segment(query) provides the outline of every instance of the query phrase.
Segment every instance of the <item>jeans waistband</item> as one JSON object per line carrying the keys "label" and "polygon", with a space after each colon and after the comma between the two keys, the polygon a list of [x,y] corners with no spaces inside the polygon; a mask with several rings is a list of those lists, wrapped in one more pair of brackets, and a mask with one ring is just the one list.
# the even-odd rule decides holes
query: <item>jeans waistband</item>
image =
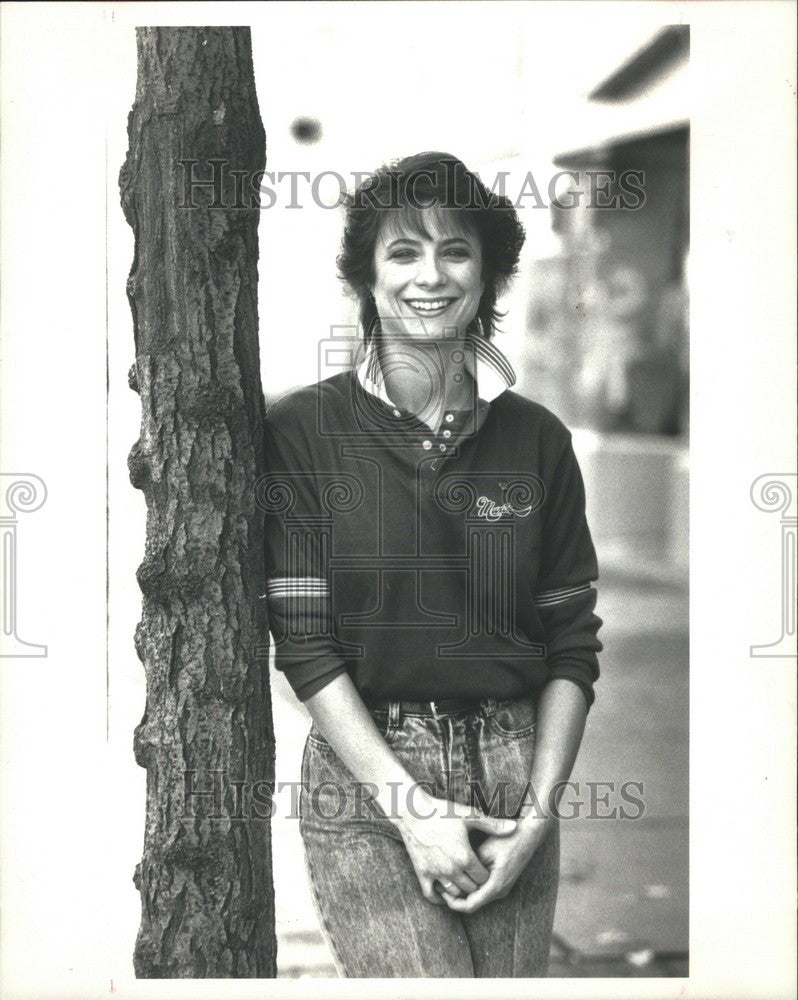
{"label": "jeans waistband", "polygon": [[366,702],[370,711],[386,712],[390,716],[409,715],[436,718],[462,715],[493,708],[495,703],[494,699],[440,699],[429,701],[421,701],[401,699]]}

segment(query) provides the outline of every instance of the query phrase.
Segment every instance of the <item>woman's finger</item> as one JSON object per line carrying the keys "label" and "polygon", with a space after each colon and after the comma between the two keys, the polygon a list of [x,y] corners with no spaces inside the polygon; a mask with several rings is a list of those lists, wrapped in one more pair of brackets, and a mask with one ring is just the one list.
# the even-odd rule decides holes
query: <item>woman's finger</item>
{"label": "woman's finger", "polygon": [[452,881],[440,878],[436,880],[439,894],[449,894],[458,899],[462,894],[460,888]]}
{"label": "woman's finger", "polygon": [[468,815],[463,817],[464,821],[470,829],[478,829],[489,835],[500,836],[507,836],[513,833],[517,826],[517,821],[507,818],[492,817],[481,815]]}
{"label": "woman's finger", "polygon": [[478,885],[469,875],[464,872],[459,872],[452,876],[450,880],[446,880],[453,882],[461,891],[465,896],[475,891],[478,887]]}
{"label": "woman's finger", "polygon": [[456,908],[451,904],[457,903],[461,901],[461,897],[442,889],[440,894],[441,898],[441,903],[448,906],[452,909]]}
{"label": "woman's finger", "polygon": [[419,876],[418,879],[422,893],[427,901],[435,905],[445,905],[440,895],[436,890],[434,880],[425,876]]}
{"label": "woman's finger", "polygon": [[465,869],[465,873],[474,881],[477,886],[484,884],[489,879],[489,869],[483,864],[481,859],[477,856],[474,861],[470,863]]}
{"label": "woman's finger", "polygon": [[499,897],[495,884],[487,883],[480,887],[466,898],[456,897],[451,894],[444,894],[444,900],[447,906],[458,912],[467,913],[473,913],[481,907]]}

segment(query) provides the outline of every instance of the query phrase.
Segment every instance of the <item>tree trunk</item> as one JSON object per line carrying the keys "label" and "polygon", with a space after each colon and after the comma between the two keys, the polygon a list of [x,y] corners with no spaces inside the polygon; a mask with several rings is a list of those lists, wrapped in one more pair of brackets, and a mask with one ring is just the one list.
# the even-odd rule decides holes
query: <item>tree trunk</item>
{"label": "tree trunk", "polygon": [[[136,98],[129,119],[129,151],[119,179],[123,209],[135,235],[135,255],[127,288],[134,320],[135,362],[129,379],[142,398],[142,431],[129,456],[130,481],[144,492],[147,508],[145,555],[137,573],[144,604],[134,643],[147,675],[146,709],[134,739],[136,761],[147,770],[147,809],[143,857],[133,878],[142,898],[142,917],[133,962],[138,977],[274,977],[276,953],[269,811],[274,774],[274,744],[266,652],[262,518],[255,501],[255,482],[263,470],[260,445],[264,408],[257,333],[257,208],[239,197],[245,181],[265,166],[265,139],[256,101],[249,28],[143,28],[137,29],[138,75]],[[200,181],[224,169],[224,183],[217,189],[193,186],[186,198],[186,175]]]}

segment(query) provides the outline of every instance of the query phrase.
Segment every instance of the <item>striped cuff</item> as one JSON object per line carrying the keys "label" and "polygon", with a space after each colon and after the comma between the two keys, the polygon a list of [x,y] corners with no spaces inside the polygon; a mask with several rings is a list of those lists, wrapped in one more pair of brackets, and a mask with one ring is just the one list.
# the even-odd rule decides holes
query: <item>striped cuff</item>
{"label": "striped cuff", "polygon": [[535,595],[534,600],[537,607],[549,607],[563,603],[579,595],[587,593],[593,588],[589,582],[578,585],[540,592],[539,594]]}
{"label": "striped cuff", "polygon": [[324,578],[308,577],[275,577],[268,580],[266,592],[260,597],[270,599],[300,597],[330,597],[329,583]]}

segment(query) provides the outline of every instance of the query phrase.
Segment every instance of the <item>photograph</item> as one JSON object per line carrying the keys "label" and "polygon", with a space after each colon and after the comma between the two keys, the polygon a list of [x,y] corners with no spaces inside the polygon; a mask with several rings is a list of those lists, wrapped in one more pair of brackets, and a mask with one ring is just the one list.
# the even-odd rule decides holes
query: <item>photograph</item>
{"label": "photograph", "polygon": [[286,2],[265,3],[6,3],[0,6],[0,346],[4,557],[0,729],[0,990],[8,1000],[113,997],[676,997],[787,1000],[795,980],[796,419],[795,76],[796,8],[785,2]]}

